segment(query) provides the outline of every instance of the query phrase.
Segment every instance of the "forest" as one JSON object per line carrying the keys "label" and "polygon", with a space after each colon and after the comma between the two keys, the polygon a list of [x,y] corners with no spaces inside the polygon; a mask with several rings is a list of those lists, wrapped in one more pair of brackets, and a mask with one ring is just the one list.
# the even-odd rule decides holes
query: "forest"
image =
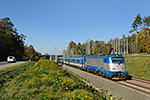
{"label": "forest", "polygon": [[18,29],[13,26],[15,25],[11,22],[9,17],[5,17],[5,18],[0,19],[0,61],[3,60],[5,60],[6,62],[7,56],[14,56],[18,59],[25,59],[36,58],[34,57],[41,54],[37,52],[36,51],[31,44],[30,46],[25,45],[25,41],[26,37],[24,34],[18,32]]}
{"label": "forest", "polygon": [[[131,25],[131,31],[130,29],[129,33],[133,34],[129,36],[130,35],[126,36],[127,35],[123,34],[122,38],[119,38],[111,39],[106,43],[103,41],[98,41],[102,39],[100,39],[95,41],[88,39],[88,41],[84,43],[81,44],[80,42],[76,44],[73,40],[69,44],[67,49],[62,51],[63,54],[67,56],[77,55],[94,54],[108,54],[112,53],[129,54],[150,54],[150,16],[146,16],[142,18],[141,17],[140,12],[134,19],[133,17],[133,21]],[[0,19],[0,61],[2,60],[6,60],[7,56],[11,56],[10,55],[14,56],[18,59],[30,59],[34,58],[39,55],[41,55],[41,53],[36,51],[33,46],[34,45],[25,45],[25,41],[27,37],[22,33],[19,33],[17,28],[13,27],[15,26],[11,21],[9,17],[5,17],[5,18]]]}
{"label": "forest", "polygon": [[123,34],[122,38],[118,38],[116,37],[115,39],[111,39],[106,43],[103,41],[98,41],[102,39],[100,39],[95,41],[88,39],[88,41],[82,44],[80,42],[77,44],[73,41],[70,42],[66,50],[65,49],[61,52],[65,55],[68,56],[78,55],[93,54],[108,54],[112,53],[129,54],[150,54],[150,27],[149,29],[150,23],[150,16],[145,16],[147,17],[141,18],[140,12],[135,18],[131,25],[131,31],[128,32],[132,34],[131,36],[125,36],[125,34]]}

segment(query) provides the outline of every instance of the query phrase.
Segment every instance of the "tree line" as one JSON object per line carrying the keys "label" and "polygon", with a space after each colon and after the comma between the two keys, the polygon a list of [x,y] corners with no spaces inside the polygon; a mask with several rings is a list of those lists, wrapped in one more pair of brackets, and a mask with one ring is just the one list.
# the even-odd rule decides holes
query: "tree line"
{"label": "tree line", "polygon": [[[33,58],[37,55],[41,53],[37,53],[33,48],[33,46],[29,46],[28,48],[26,44],[25,46],[25,42],[26,36],[23,34],[18,32],[17,28],[15,28],[13,23],[11,22],[9,17],[5,17],[5,18],[0,19],[0,60],[6,60],[7,58],[7,56],[14,56],[18,59],[29,58]],[[33,51],[35,52],[30,52]],[[32,56],[29,56],[30,55]]]}
{"label": "tree line", "polygon": [[87,46],[89,45],[90,49],[89,47],[90,54],[108,54],[113,53],[116,48],[116,50],[117,54],[120,50],[120,53],[125,51],[128,50],[126,53],[131,54],[137,54],[139,53],[150,54],[150,27],[149,29],[150,23],[150,16],[146,16],[143,18],[142,19],[140,14],[138,14],[135,18],[132,24],[131,25],[131,31],[128,32],[133,34],[130,37],[128,34],[127,38],[124,34],[121,39],[120,39],[116,37],[115,39],[111,39],[106,43],[103,41],[96,41],[90,40],[88,44],[88,42],[86,42],[82,44],[79,42],[77,45],[75,42],[71,41],[68,46],[67,50],[64,49],[62,52],[63,54],[68,56],[77,55],[83,55],[87,54]]}

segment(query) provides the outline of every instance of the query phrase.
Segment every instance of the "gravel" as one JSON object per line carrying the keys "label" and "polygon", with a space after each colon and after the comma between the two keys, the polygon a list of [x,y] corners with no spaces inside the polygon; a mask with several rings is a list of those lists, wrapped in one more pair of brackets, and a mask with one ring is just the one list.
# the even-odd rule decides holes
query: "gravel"
{"label": "gravel", "polygon": [[110,81],[107,79],[102,78],[97,76],[93,74],[88,73],[74,68],[64,65],[63,64],[63,68],[68,70],[72,72],[81,78],[82,78],[85,83],[89,83],[88,84],[93,86],[96,90],[101,91],[105,91],[106,93],[104,94],[111,96],[111,99],[115,98],[123,100],[148,100],[150,99],[150,95],[145,94],[132,89],[121,85],[114,82]]}

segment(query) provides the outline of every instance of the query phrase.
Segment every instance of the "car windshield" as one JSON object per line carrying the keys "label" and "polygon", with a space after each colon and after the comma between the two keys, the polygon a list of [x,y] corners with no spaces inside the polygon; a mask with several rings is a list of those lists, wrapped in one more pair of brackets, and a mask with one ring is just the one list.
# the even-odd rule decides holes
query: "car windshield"
{"label": "car windshield", "polygon": [[13,59],[13,57],[9,57],[9,59]]}
{"label": "car windshield", "polygon": [[123,58],[119,57],[112,57],[114,58],[110,58],[112,59],[112,63],[123,63]]}

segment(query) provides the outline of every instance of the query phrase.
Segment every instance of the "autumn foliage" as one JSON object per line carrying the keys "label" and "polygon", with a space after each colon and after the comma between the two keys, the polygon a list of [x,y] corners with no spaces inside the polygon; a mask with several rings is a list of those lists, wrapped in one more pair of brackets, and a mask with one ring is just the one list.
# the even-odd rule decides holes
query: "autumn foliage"
{"label": "autumn foliage", "polygon": [[10,18],[6,17],[7,18],[0,19],[0,60],[6,60],[7,56],[11,55],[16,57],[17,58],[22,58],[24,51],[24,41],[26,37],[26,36],[21,33],[20,35],[18,31],[15,27],[14,29],[14,25],[10,20]]}
{"label": "autumn foliage", "polygon": [[[112,53],[112,50],[116,48],[112,43],[116,42],[115,43],[116,46],[117,44],[117,49],[120,48],[120,52],[124,52],[128,48],[128,52],[130,54],[137,54],[139,53],[150,54],[150,27],[149,29],[150,23],[150,16],[147,16],[142,19],[140,15],[139,13],[135,18],[132,24],[131,25],[131,31],[129,33],[132,35],[125,36],[124,34],[122,38],[118,38],[117,35],[115,39],[111,39],[106,43],[103,41],[96,40],[98,41],[96,41],[90,40],[90,54],[107,54]],[[82,44],[79,42],[77,45],[75,42],[71,41],[66,51],[64,50],[63,50],[63,54],[68,55],[66,56],[78,55],[82,55],[86,54],[87,47],[88,43],[86,42]],[[127,48],[127,42],[123,42],[125,41],[128,41],[128,46]],[[119,46],[119,42],[120,40],[120,44]],[[136,33],[133,33],[134,32]],[[65,51],[65,54],[64,52]]]}
{"label": "autumn foliage", "polygon": [[25,43],[26,36],[23,34],[18,32],[17,28],[14,28],[14,24],[11,22],[9,17],[4,17],[6,18],[0,19],[0,60],[6,60],[7,58],[7,56],[14,56],[18,59],[22,59],[22,58],[26,59],[35,58],[36,55],[40,55],[40,53],[36,52],[36,51],[31,44],[29,47],[26,45],[24,45]]}

